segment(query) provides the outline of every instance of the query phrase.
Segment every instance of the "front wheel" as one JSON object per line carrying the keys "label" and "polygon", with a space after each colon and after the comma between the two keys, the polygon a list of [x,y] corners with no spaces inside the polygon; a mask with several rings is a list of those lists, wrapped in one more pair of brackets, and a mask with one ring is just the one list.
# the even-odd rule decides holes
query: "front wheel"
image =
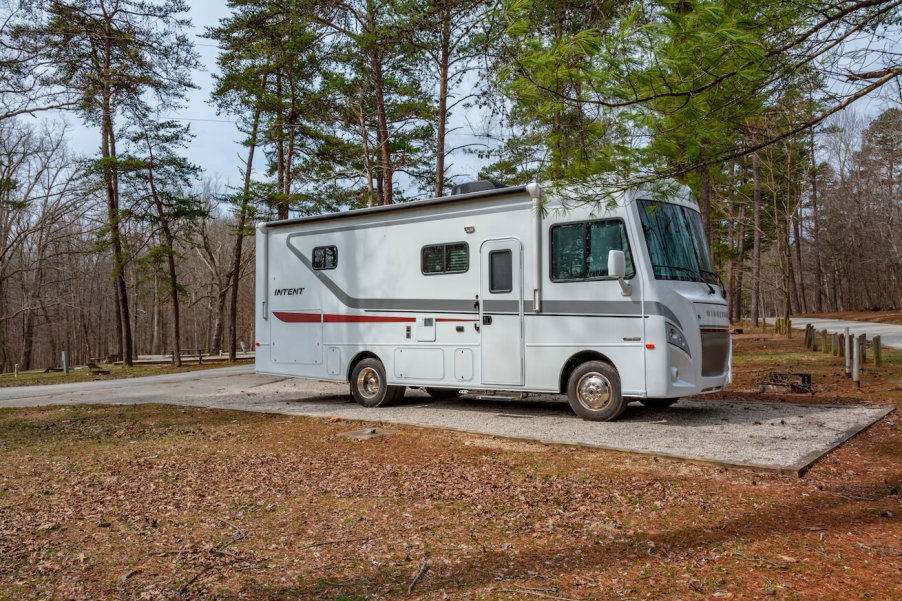
{"label": "front wheel", "polygon": [[617,370],[609,364],[601,361],[591,361],[582,364],[575,369],[568,380],[567,394],[569,403],[574,412],[584,419],[592,421],[609,421],[618,417],[626,407],[626,403],[622,396],[620,379]]}
{"label": "front wheel", "polygon": [[384,406],[403,397],[405,387],[387,385],[383,364],[378,359],[368,358],[359,362],[352,371],[350,382],[350,391],[351,395],[357,403],[365,407],[372,408]]}

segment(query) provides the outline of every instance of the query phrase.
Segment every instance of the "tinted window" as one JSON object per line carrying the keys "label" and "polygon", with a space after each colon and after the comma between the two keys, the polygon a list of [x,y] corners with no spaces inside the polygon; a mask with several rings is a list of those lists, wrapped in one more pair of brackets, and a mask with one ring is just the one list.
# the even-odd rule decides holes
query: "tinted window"
{"label": "tinted window", "polygon": [[426,246],[422,248],[421,265],[422,273],[427,274],[465,273],[468,269],[469,263],[469,252],[467,243],[453,243]]}
{"label": "tinted window", "polygon": [[606,220],[557,225],[551,228],[551,280],[558,281],[608,278],[608,255],[610,250],[623,250],[626,261],[626,278],[635,276],[629,247],[623,223],[617,220]]}
{"label": "tinted window", "polygon": [[313,268],[316,270],[322,270],[335,269],[337,266],[337,247],[333,246],[327,246],[323,247],[316,247],[313,251]]}
{"label": "tinted window", "polygon": [[491,251],[489,256],[490,270],[490,278],[489,287],[491,293],[507,293],[512,291],[512,252],[509,250],[500,250],[498,251]]}

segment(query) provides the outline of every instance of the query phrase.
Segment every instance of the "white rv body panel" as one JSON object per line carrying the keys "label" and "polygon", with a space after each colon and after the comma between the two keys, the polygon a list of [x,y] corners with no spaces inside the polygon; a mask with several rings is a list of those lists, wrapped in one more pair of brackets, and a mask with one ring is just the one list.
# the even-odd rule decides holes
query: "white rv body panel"
{"label": "white rv body panel", "polygon": [[[346,382],[355,361],[373,355],[383,363],[388,384],[401,386],[556,393],[565,391],[567,370],[579,359],[603,358],[617,368],[624,397],[672,398],[723,389],[729,378],[729,342],[726,304],[717,287],[697,281],[656,280],[637,207],[638,192],[624,195],[609,207],[587,205],[566,209],[553,199],[544,199],[545,215],[536,210],[539,186],[533,185],[260,225],[257,230],[256,369],[261,373]],[[632,266],[629,295],[624,296],[619,281],[607,278],[553,281],[551,271],[551,239],[554,226],[599,221],[622,222]],[[466,244],[467,266],[462,272],[424,274],[424,247]],[[684,349],[668,343],[668,324],[679,329],[687,339]],[[690,201],[667,197],[666,201],[698,210]]]}

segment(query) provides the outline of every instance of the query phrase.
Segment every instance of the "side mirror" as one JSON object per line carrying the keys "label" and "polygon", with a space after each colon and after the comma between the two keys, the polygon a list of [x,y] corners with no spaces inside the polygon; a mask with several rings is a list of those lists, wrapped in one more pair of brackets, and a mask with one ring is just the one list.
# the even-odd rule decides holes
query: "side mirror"
{"label": "side mirror", "polygon": [[629,296],[632,292],[630,284],[626,282],[625,278],[626,272],[626,262],[624,252],[620,250],[610,250],[608,257],[608,273],[609,277],[618,278],[623,296]]}

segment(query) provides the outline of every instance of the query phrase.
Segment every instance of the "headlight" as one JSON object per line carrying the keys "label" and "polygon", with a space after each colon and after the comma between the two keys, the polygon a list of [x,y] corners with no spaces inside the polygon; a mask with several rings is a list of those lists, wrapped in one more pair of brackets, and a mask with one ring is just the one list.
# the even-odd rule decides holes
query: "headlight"
{"label": "headlight", "polygon": [[684,351],[687,355],[691,356],[689,346],[682,332],[674,326],[667,324],[667,342],[672,345]]}

